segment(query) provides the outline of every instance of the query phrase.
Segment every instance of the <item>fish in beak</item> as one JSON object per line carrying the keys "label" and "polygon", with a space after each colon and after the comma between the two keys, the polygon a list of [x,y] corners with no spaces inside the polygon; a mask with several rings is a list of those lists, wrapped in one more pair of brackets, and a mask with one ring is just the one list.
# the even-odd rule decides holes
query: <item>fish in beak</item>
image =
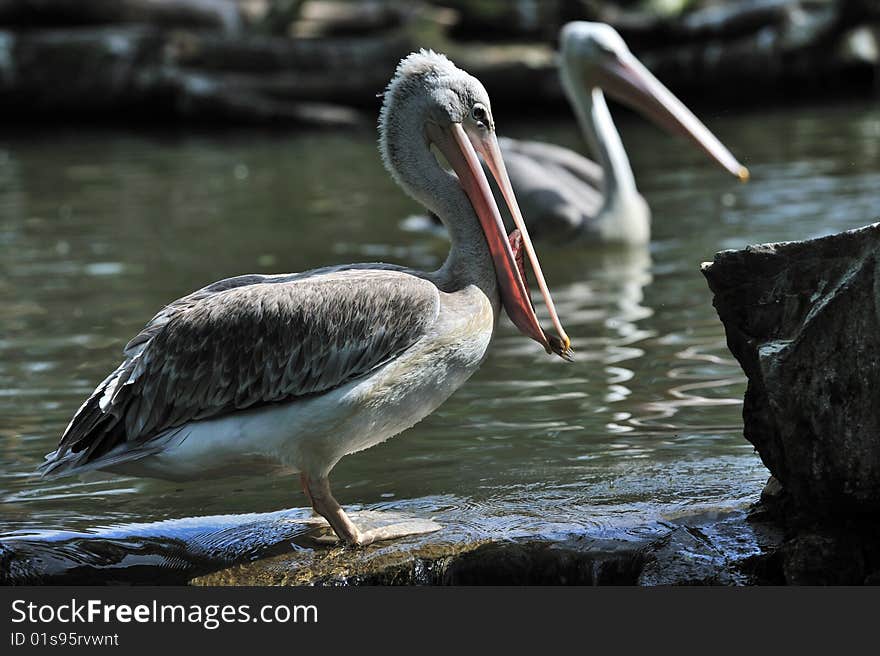
{"label": "fish in beak", "polygon": [[[548,353],[554,353],[567,360],[573,359],[570,340],[562,327],[512,188],[494,131],[485,129],[479,133],[469,134],[460,122],[446,126],[429,123],[426,128],[428,138],[441,152],[456,174],[478,217],[493,260],[503,306],[512,321],[520,331],[541,344]],[[551,319],[556,334],[548,333],[541,327],[532,304],[528,287],[506,233],[500,212],[479,159],[478,153],[482,156],[499,187],[519,232],[523,251],[531,266]]]}
{"label": "fish in beak", "polygon": [[634,108],[671,133],[684,135],[726,170],[744,182],[749,179],[749,172],[688,108],[669,91],[634,55],[627,51],[606,54],[598,65],[594,74],[599,78],[595,82],[612,97]]}

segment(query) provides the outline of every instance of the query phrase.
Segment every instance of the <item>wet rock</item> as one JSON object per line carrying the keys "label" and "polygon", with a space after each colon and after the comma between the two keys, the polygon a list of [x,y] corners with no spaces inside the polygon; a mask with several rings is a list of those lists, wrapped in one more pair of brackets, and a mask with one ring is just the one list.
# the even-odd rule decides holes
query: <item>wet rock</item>
{"label": "wet rock", "polygon": [[646,563],[637,580],[638,584],[646,586],[667,585],[734,585],[737,580],[725,556],[699,529],[687,527],[678,527],[647,550]]}
{"label": "wet rock", "polygon": [[755,446],[765,464],[799,508],[812,515],[880,513],[880,311],[880,267],[876,264],[880,245],[880,223],[859,229],[808,241],[752,246],[742,250],[721,252],[702,269],[715,296],[714,303],[726,331],[728,345],[749,378],[744,404],[744,436]]}
{"label": "wet rock", "polygon": [[531,540],[517,542],[489,544],[464,554],[448,563],[439,582],[445,585],[635,585],[645,559],[638,543],[621,540],[596,539],[583,536],[571,536],[561,541]]}
{"label": "wet rock", "polygon": [[373,545],[362,549],[332,548],[307,549],[239,565],[192,579],[192,585],[622,585],[742,585],[781,579],[775,554],[780,541],[779,533],[753,525],[746,512],[727,512],[677,520],[676,524],[646,529],[642,537],[600,538],[585,534],[522,537],[515,539],[480,538],[456,539],[449,532]]}
{"label": "wet rock", "polygon": [[309,550],[244,564],[192,579],[193,585],[323,585],[327,586],[354,585],[595,585],[636,584],[644,557],[645,543],[622,540],[604,540],[579,535],[561,538],[525,538],[517,540],[435,541],[406,540],[356,549],[338,548]]}
{"label": "wet rock", "polygon": [[184,584],[192,577],[227,567],[236,563],[296,550],[300,541],[308,541],[319,525],[302,510],[261,514],[195,518],[96,529],[88,533],[47,533],[38,537],[10,537],[0,540],[0,585]]}
{"label": "wet rock", "polygon": [[[271,513],[194,518],[103,528],[87,533],[62,533],[0,539],[0,585],[66,584],[115,584],[272,585],[685,585],[742,585],[781,577],[774,557],[780,542],[777,535],[751,520],[745,509],[711,511],[630,529],[610,538],[607,529],[597,537],[584,528],[557,534],[492,535],[445,522],[441,531],[356,548],[324,544],[331,534],[324,521],[310,517],[304,508]],[[353,520],[364,529],[412,518],[390,510],[353,512]]]}

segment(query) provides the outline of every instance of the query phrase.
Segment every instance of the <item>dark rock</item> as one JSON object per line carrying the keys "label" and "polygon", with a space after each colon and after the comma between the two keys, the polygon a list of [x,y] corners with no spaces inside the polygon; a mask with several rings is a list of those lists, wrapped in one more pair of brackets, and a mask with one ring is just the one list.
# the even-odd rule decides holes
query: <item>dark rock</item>
{"label": "dark rock", "polygon": [[645,558],[638,544],[621,540],[602,540],[579,536],[573,536],[557,542],[537,540],[492,543],[461,555],[448,564],[439,582],[445,585],[635,585]]}
{"label": "dark rock", "polygon": [[770,526],[754,523],[744,511],[727,512],[680,518],[675,526],[656,527],[640,538],[598,538],[584,534],[526,537],[515,539],[456,539],[443,532],[354,550],[341,548],[306,550],[239,565],[192,579],[195,585],[609,585],[742,585],[782,581],[781,562],[776,555],[782,536]]}
{"label": "dark rock", "polygon": [[[780,567],[773,558],[781,541],[779,536],[762,524],[753,522],[745,511],[726,509],[679,517],[674,524],[654,523],[612,537],[591,535],[582,527],[556,535],[528,534],[513,538],[485,535],[456,524],[446,524],[439,531],[355,549],[324,543],[330,529],[322,521],[310,517],[304,508],[257,515],[225,515],[102,528],[90,532],[7,538],[0,542],[0,585],[69,584],[162,584],[227,585],[637,585],[738,585],[781,579]],[[408,518],[391,510],[353,512],[359,527],[376,526]]]}
{"label": "dark rock", "polygon": [[[301,77],[282,81],[272,73],[239,74],[208,64],[201,68],[196,65],[201,48],[201,37],[195,33],[168,32],[148,27],[115,28],[36,29],[19,33],[0,32],[0,113],[8,117],[49,118],[54,121],[74,117],[94,120],[109,116],[144,117],[173,119],[182,118],[250,123],[278,123],[338,127],[358,124],[362,120],[355,111],[346,107],[316,100],[304,92],[295,93],[309,83]],[[207,41],[212,44],[219,41],[232,51],[237,47],[251,54],[250,40],[213,34]],[[267,58],[273,53],[272,44],[289,40],[268,40],[269,44],[250,56]],[[285,94],[285,86],[294,91]]]}
{"label": "dark rock", "polygon": [[782,498],[784,494],[784,489],[781,483],[775,477],[771,476],[766,483],[764,488],[761,493],[761,503],[768,504],[778,503]]}
{"label": "dark rock", "polygon": [[796,527],[794,536],[785,541],[780,550],[786,583],[793,585],[876,585],[880,578],[880,529],[875,521],[861,521],[847,520],[838,522],[825,521],[811,525],[802,524]]}
{"label": "dark rock", "polygon": [[651,545],[646,554],[646,563],[637,580],[638,584],[647,586],[668,585],[734,585],[737,580],[725,556],[699,529],[683,526],[676,528],[662,539]]}
{"label": "dark rock", "polygon": [[777,572],[785,583],[796,585],[845,585],[876,584],[880,578],[880,395],[880,268],[876,263],[880,249],[880,223],[859,229],[808,241],[752,246],[744,250],[720,252],[703,270],[715,295],[714,304],[725,327],[729,346],[749,378],[744,405],[744,433],[773,474],[762,493],[759,515],[782,525],[787,537],[773,557],[757,564],[754,574],[772,579]]}
{"label": "dark rock", "polygon": [[[328,126],[351,125],[359,121],[351,107],[375,111],[380,93],[399,59],[420,46],[441,50],[483,81],[495,101],[512,111],[565,106],[555,66],[553,44],[562,21],[577,18],[601,18],[615,24],[644,64],[686,101],[694,99],[746,103],[757,97],[827,94],[832,90],[870,92],[875,89],[880,23],[877,8],[868,0],[851,1],[761,0],[721,5],[674,16],[616,11],[612,5],[580,14],[564,1],[478,9],[490,19],[499,12],[518,25],[516,34],[539,40],[528,43],[461,43],[447,38],[456,13],[424,3],[370,3],[307,2],[297,23],[299,0],[271,3],[250,2],[242,18],[233,0],[97,0],[85,4],[76,0],[0,0],[0,89],[0,116],[38,121],[63,119],[190,120]],[[479,26],[465,10],[461,25]],[[294,34],[322,35],[318,38],[290,38]],[[753,92],[742,94],[743,84]]]}
{"label": "dark rock", "polygon": [[764,463],[799,508],[811,515],[866,514],[880,512],[880,295],[880,267],[876,266],[880,245],[880,223],[860,229],[808,241],[751,246],[743,250],[721,252],[702,269],[715,296],[714,304],[726,330],[728,345],[749,378],[744,405],[744,436],[756,447]]}
{"label": "dark rock", "polygon": [[538,537],[509,540],[436,538],[432,536],[371,545],[360,550],[337,547],[301,551],[241,564],[192,579],[193,585],[310,585],[333,586],[396,585],[635,585],[644,560],[644,550],[650,545],[645,541],[598,539],[580,535],[554,538]]}
{"label": "dark rock", "polygon": [[864,579],[864,562],[859,549],[851,541],[842,539],[838,533],[809,533],[794,538],[786,542],[783,547],[783,565],[786,581],[792,585],[860,585]]}
{"label": "dark rock", "polygon": [[0,25],[20,27],[54,27],[140,23],[155,26],[221,30],[232,32],[240,30],[242,23],[237,1],[231,0],[0,0]]}
{"label": "dark rock", "polygon": [[399,27],[405,24],[414,10],[413,3],[396,3],[385,0],[362,0],[356,3],[334,0],[310,0],[303,4],[297,20],[291,27],[292,34],[301,37],[365,34]]}

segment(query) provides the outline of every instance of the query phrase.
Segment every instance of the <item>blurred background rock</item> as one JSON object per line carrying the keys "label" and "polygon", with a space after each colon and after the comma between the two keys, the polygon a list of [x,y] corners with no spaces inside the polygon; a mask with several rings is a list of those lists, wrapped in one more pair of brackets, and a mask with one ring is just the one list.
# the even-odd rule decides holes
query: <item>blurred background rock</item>
{"label": "blurred background rock", "polygon": [[379,0],[0,0],[0,116],[22,120],[189,120],[338,126],[372,121],[377,98],[399,58],[419,46],[440,49],[483,80],[492,95],[511,112],[563,106],[553,61],[558,28],[569,20],[599,20],[614,25],[646,65],[686,102],[697,105],[750,105],[877,94],[880,59],[880,3],[876,0],[551,0],[444,0],[415,2]]}

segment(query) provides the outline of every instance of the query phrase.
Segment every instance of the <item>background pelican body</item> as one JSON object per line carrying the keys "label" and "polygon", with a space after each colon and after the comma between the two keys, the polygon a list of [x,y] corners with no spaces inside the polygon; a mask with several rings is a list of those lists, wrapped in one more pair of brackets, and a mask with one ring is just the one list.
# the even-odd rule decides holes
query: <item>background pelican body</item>
{"label": "background pelican body", "polygon": [[638,193],[630,163],[605,101],[603,89],[644,113],[664,127],[687,137],[730,173],[745,181],[749,174],[698,119],[640,64],[614,29],[602,23],[575,22],[565,25],[560,34],[560,79],[583,133],[599,164],[560,146],[538,142],[501,139],[500,143],[515,191],[535,237],[559,241],[576,239],[588,242],[642,244],[650,240],[650,210],[643,197]]}

